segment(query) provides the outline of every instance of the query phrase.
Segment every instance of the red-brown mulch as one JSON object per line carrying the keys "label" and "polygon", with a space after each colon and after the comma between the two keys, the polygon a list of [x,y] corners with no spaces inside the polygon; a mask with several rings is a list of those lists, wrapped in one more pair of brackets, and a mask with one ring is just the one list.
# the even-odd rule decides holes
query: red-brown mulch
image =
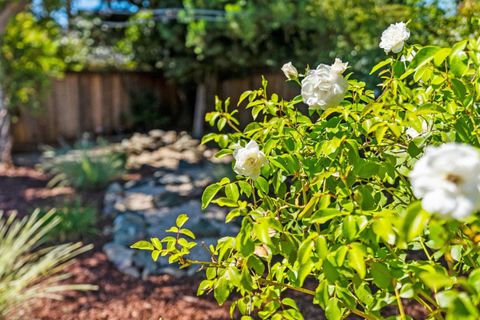
{"label": "red-brown mulch", "polygon": [[32,208],[36,206],[42,206],[49,203],[50,205],[56,199],[74,194],[72,188],[47,188],[48,178],[45,174],[31,167],[17,167],[0,165],[0,210],[8,214],[16,210],[19,216],[23,216],[31,212]]}
{"label": "red-brown mulch", "polygon": [[62,301],[45,300],[38,303],[28,312],[36,319],[48,320],[99,319],[110,319],[121,320],[125,319],[158,320],[218,320],[229,319],[228,306],[219,307],[211,297],[196,297],[196,289],[201,279],[188,277],[182,278],[177,278],[168,275],[154,276],[145,281],[118,272],[107,259],[105,255],[97,248],[93,254],[88,254],[80,258],[69,268],[74,277],[71,282],[95,284],[99,287],[98,291],[71,293]]}

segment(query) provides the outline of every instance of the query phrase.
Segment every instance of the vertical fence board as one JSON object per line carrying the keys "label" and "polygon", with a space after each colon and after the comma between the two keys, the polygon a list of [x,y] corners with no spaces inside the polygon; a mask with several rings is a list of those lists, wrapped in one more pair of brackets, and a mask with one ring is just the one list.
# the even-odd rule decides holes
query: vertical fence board
{"label": "vertical fence board", "polygon": [[[105,134],[121,133],[132,128],[132,119],[130,107],[132,94],[151,90],[160,100],[166,114],[172,114],[176,117],[192,106],[182,106],[177,95],[177,87],[169,82],[160,74],[136,72],[83,72],[79,73],[67,73],[63,79],[53,80],[50,91],[46,96],[42,104],[44,108],[36,114],[22,111],[18,121],[11,130],[14,137],[14,147],[19,150],[57,142],[61,139],[74,140],[83,132],[91,132]],[[217,80],[210,90],[208,100],[212,102],[207,105],[208,110],[213,110],[213,97],[216,93],[223,100],[230,96],[232,106],[236,106],[239,96],[246,90],[259,88],[261,84],[261,75],[254,75],[239,79]],[[290,99],[299,93],[299,88],[286,82],[282,74],[270,74],[266,76],[269,83],[269,92],[276,92],[283,98]],[[240,119],[243,124],[247,123],[250,118],[243,104],[240,108]]]}

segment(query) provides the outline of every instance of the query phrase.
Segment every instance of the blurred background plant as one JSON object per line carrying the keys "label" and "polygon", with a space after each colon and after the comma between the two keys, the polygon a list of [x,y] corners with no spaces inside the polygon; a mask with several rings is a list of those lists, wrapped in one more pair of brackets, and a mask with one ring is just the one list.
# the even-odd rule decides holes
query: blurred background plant
{"label": "blurred background plant", "polygon": [[169,124],[174,115],[172,114],[167,114],[165,111],[169,109],[160,97],[150,90],[144,90],[140,92],[130,92],[131,98],[131,118],[135,127],[144,132],[158,128],[162,128]]}
{"label": "blurred background plant", "polygon": [[68,241],[85,241],[98,233],[97,220],[97,209],[92,205],[85,203],[79,198],[75,198],[73,199],[67,199],[54,205],[53,207],[39,209],[38,212],[39,217],[48,217],[47,221],[49,222],[55,219],[59,220],[56,226],[48,232],[45,236],[49,243],[64,243]]}
{"label": "blurred background plant", "polygon": [[71,148],[67,146],[62,149],[50,149],[44,153],[45,159],[41,165],[42,169],[52,175],[49,186],[70,186],[78,190],[91,191],[104,189],[110,182],[121,177],[124,171],[126,161],[126,157],[125,153],[108,148],[107,142],[100,139],[95,142],[86,139],[82,139]]}
{"label": "blurred background plant", "polygon": [[32,215],[19,220],[13,215],[8,217],[0,216],[0,318],[15,318],[17,313],[24,307],[28,307],[33,300],[41,298],[61,299],[63,293],[72,290],[95,290],[95,286],[83,284],[70,284],[63,282],[70,276],[64,269],[71,263],[73,258],[91,249],[92,245],[84,246],[80,243],[70,243],[55,245],[48,247],[42,246],[45,241],[45,236],[51,232],[59,223],[61,219],[54,217],[53,211],[41,215],[37,209]]}

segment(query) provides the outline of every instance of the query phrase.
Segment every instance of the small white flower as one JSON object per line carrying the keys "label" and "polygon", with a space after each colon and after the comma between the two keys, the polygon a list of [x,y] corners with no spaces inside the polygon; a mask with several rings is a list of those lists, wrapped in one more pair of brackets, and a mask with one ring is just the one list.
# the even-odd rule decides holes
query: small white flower
{"label": "small white flower", "polygon": [[401,56],[400,60],[403,62],[411,62],[414,58],[416,54],[416,51],[414,50],[412,50],[407,56],[403,55]]}
{"label": "small white flower", "polygon": [[343,99],[348,88],[348,83],[342,75],[342,73],[346,70],[348,63],[343,63],[340,59],[336,59],[332,66],[321,64],[314,70],[309,71],[306,77],[302,81],[301,94],[305,103],[312,109],[322,109],[324,110],[330,107],[338,106]]}
{"label": "small white flower", "polygon": [[468,145],[456,143],[447,143],[437,147],[427,147],[424,155],[416,163],[410,175],[412,190],[415,196],[422,199],[422,207],[427,211],[449,217],[459,219],[467,217],[476,211],[480,209],[480,156],[478,152],[475,148]]}
{"label": "small white flower", "polygon": [[284,64],[281,69],[283,72],[286,78],[290,80],[297,79],[298,77],[298,73],[297,69],[293,66],[292,62],[287,62],[289,63]]}
{"label": "small white flower", "polygon": [[268,162],[263,152],[259,150],[258,144],[252,140],[244,147],[236,148],[233,155],[235,159],[234,171],[238,174],[246,176],[253,178],[257,178],[260,174],[261,168]]}
{"label": "small white flower", "polygon": [[392,24],[382,33],[381,40],[379,47],[383,49],[387,55],[390,51],[396,53],[400,52],[403,49],[404,43],[410,36],[410,32],[405,23],[402,22],[398,23]]}
{"label": "small white flower", "polygon": [[427,133],[428,133],[429,129],[429,124],[426,122],[428,121],[423,120],[422,123],[422,128],[421,132],[419,132],[415,129],[410,127],[409,129],[408,127],[405,133],[410,139],[414,139]]}

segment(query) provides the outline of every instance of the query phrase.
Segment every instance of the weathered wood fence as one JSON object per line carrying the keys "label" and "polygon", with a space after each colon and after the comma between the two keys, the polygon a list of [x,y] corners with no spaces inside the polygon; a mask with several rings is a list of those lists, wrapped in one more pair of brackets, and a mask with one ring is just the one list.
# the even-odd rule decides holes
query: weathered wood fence
{"label": "weathered wood fence", "polygon": [[[178,88],[168,82],[161,74],[134,72],[82,72],[80,73],[67,73],[63,79],[54,80],[50,91],[44,100],[42,109],[36,114],[22,113],[13,128],[14,144],[17,150],[28,149],[44,144],[53,144],[62,139],[71,140],[78,138],[83,132],[93,132],[99,134],[115,134],[134,129],[132,120],[132,97],[137,93],[144,91],[150,91],[162,100],[162,106],[171,109],[164,112],[171,113],[182,108],[189,108],[193,110],[193,106],[183,106],[179,98]],[[260,74],[246,78],[220,81],[215,86],[215,92],[206,92],[211,98],[215,93],[221,98],[231,97],[235,102],[243,91],[259,87],[261,82]],[[293,97],[298,91],[295,86],[286,84],[283,74],[273,74],[266,76],[269,81],[270,92],[276,92],[285,97]]]}

